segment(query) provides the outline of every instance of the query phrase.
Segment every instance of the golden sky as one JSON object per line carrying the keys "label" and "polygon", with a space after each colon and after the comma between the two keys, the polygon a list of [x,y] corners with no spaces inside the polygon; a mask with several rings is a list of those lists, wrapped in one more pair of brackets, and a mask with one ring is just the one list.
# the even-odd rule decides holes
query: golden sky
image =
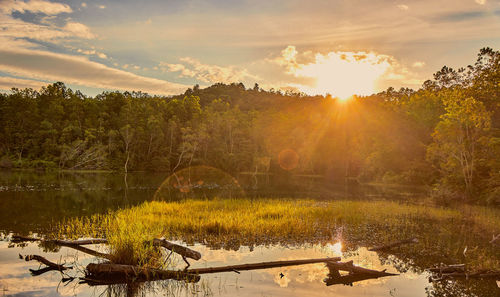
{"label": "golden sky", "polygon": [[341,97],[357,94],[364,95],[383,90],[390,86],[417,88],[443,66],[459,67],[473,63],[480,48],[488,46],[498,50],[500,43],[500,0],[454,0],[369,1],[361,0],[339,1],[258,0],[210,1],[133,1],[129,0],[87,1],[0,0],[0,89],[7,90],[14,86],[38,88],[50,82],[61,81],[92,96],[104,90],[139,90],[155,94],[176,94],[195,84],[206,86],[218,82],[242,82],[249,88],[255,83],[266,89],[275,88],[300,90],[309,94],[330,94]]}

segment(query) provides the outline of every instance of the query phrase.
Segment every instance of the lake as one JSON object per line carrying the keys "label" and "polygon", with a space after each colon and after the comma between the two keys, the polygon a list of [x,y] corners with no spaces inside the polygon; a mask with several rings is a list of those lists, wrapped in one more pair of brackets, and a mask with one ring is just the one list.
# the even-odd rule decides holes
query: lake
{"label": "lake", "polygon": [[[467,263],[469,255],[483,251],[488,264],[500,260],[499,248],[488,241],[494,230],[487,234],[474,233],[466,224],[454,224],[441,227],[422,221],[426,233],[421,240],[431,242],[436,233],[447,237],[446,249],[439,246],[431,253],[402,247],[390,252],[374,252],[367,249],[368,245],[376,245],[377,238],[356,241],[336,229],[328,240],[295,242],[263,243],[236,245],[216,245],[201,241],[193,242],[191,248],[202,253],[202,259],[191,263],[193,267],[208,267],[269,261],[333,257],[341,256],[343,262],[351,260],[360,266],[399,274],[394,276],[357,282],[350,285],[325,285],[330,273],[325,264],[312,264],[250,271],[230,272],[203,275],[198,282],[188,284],[171,280],[121,285],[91,287],[76,280],[63,283],[61,273],[52,271],[38,276],[32,276],[29,269],[38,270],[38,263],[19,260],[19,255],[39,254],[55,262],[65,262],[75,266],[65,277],[79,275],[86,264],[96,261],[95,257],[67,248],[50,248],[34,243],[15,245],[9,243],[11,234],[46,234],[58,222],[64,219],[104,213],[110,210],[131,208],[145,201],[181,201],[186,198],[207,199],[214,197],[234,197],[257,200],[263,197],[309,198],[318,201],[345,200],[389,200],[418,202],[426,195],[425,190],[405,187],[390,187],[334,184],[316,176],[269,176],[245,174],[234,177],[212,168],[198,167],[171,175],[160,173],[130,173],[126,175],[114,173],[0,171],[0,291],[3,296],[140,296],[409,296],[500,296],[500,291],[495,280],[452,280],[429,282],[431,274],[425,269],[440,263],[454,264]],[[180,258],[172,257],[173,265],[181,269],[185,266]],[[104,252],[105,246],[95,245],[90,247]],[[405,239],[412,234],[401,234]]]}

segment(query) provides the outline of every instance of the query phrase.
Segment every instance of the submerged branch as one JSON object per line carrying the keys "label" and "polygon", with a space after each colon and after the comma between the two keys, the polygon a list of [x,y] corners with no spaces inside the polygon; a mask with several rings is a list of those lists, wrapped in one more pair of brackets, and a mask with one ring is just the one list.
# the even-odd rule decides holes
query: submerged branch
{"label": "submerged branch", "polygon": [[67,240],[47,239],[39,238],[22,236],[18,235],[13,235],[11,241],[11,242],[15,243],[26,242],[34,242],[39,241],[45,243],[49,243],[57,245],[65,246],[74,245],[80,245],[101,244],[107,244],[108,240],[107,239],[99,238],[85,239],[77,240]]}
{"label": "submerged branch", "polygon": [[87,274],[83,281],[92,285],[109,284],[109,282],[122,283],[128,280],[133,279],[141,281],[150,280],[160,280],[171,279],[187,281],[199,281],[199,275],[203,274],[249,270],[266,269],[270,268],[300,265],[318,263],[322,263],[335,262],[341,259],[337,257],[335,258],[325,258],[297,260],[277,261],[235,265],[218,267],[200,268],[196,268],[184,270],[164,270],[137,266],[106,263],[97,264],[93,263],[87,265],[86,270]]}
{"label": "submerged branch", "polygon": [[46,239],[14,235],[10,241],[14,243],[29,242],[34,242],[38,241],[44,244],[53,244],[58,246],[62,246],[74,249],[90,255],[110,260],[112,259],[112,255],[100,252],[84,247],[83,245],[108,243],[107,239],[96,239],[74,240],[58,240]]}
{"label": "submerged branch", "polygon": [[[84,247],[82,245],[101,244],[109,244],[108,240],[104,238],[97,238],[74,240],[67,240],[47,239],[14,235],[10,241],[14,243],[29,242],[34,242],[38,241],[45,244],[52,244],[60,246],[63,246],[75,249],[94,256],[104,258],[109,260],[113,259],[111,255],[103,253]],[[156,238],[151,241],[144,242],[147,244],[154,244],[152,246],[163,247],[182,256],[196,260],[201,259],[201,253],[184,246],[179,245],[163,239]]]}
{"label": "submerged branch", "polygon": [[[327,286],[339,284],[349,285],[355,282],[370,279],[374,279],[382,277],[391,276],[397,275],[398,274],[389,273],[384,270],[380,271],[365,268],[354,265],[352,260],[347,262],[327,262],[327,266],[330,272],[327,279],[324,280]],[[350,273],[346,275],[341,275],[339,271],[346,271]]]}
{"label": "submerged branch", "polygon": [[170,242],[164,239],[159,239],[155,238],[154,240],[153,238],[153,245],[156,246],[160,246],[183,256],[184,257],[190,258],[196,260],[202,259],[201,258],[201,253],[198,252],[186,247],[173,243]]}
{"label": "submerged branch", "polygon": [[24,257],[25,261],[28,261],[35,260],[47,266],[53,270],[57,270],[61,271],[73,268],[71,267],[65,267],[64,265],[55,263],[50,261],[43,257],[38,255],[28,255]]}

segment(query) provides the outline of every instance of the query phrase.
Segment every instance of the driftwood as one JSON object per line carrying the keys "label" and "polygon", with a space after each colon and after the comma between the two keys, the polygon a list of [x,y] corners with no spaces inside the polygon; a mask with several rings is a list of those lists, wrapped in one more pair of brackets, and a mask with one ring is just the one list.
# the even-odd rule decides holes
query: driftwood
{"label": "driftwood", "polygon": [[116,283],[123,283],[132,280],[139,281],[172,279],[177,280],[198,281],[200,277],[190,274],[189,272],[180,270],[178,271],[166,270],[128,265],[105,263],[96,264],[96,263],[87,264],[86,271],[86,276],[83,280],[87,283],[94,285]]}
{"label": "driftwood", "polygon": [[90,239],[74,240],[68,240],[46,239],[30,237],[23,236],[17,235],[13,235],[11,241],[11,242],[15,243],[24,242],[28,242],[26,241],[33,242],[38,241],[46,243],[51,243],[57,245],[65,246],[74,245],[79,245],[102,244],[106,244],[108,243],[107,239],[97,238]]}
{"label": "driftwood", "polygon": [[108,254],[100,252],[84,247],[83,245],[108,243],[107,239],[96,239],[74,240],[57,240],[38,238],[15,235],[11,238],[11,242],[15,243],[28,242],[34,242],[38,241],[44,244],[51,244],[68,247],[94,256],[103,258],[111,260],[112,256]]}
{"label": "driftwood", "polygon": [[[387,273],[385,270],[379,271],[360,267],[353,264],[353,261],[349,261],[347,262],[327,262],[327,266],[330,272],[329,273],[328,278],[324,280],[327,286],[339,284],[350,285],[355,282],[370,279],[374,279],[382,277],[398,275],[391,273]],[[339,271],[346,271],[350,273],[346,275],[341,275]]]}
{"label": "driftwood", "polygon": [[201,253],[198,252],[183,246],[172,243],[164,239],[153,239],[153,245],[156,246],[160,246],[165,248],[171,251],[181,255],[184,257],[190,258],[196,260],[202,259],[201,258]]}
{"label": "driftwood", "polygon": [[171,279],[187,281],[199,281],[199,275],[204,274],[226,272],[237,272],[245,270],[253,270],[262,269],[318,263],[322,263],[335,262],[341,259],[337,257],[335,258],[329,258],[311,259],[297,260],[279,261],[256,263],[235,265],[218,267],[200,268],[181,270],[165,270],[150,268],[146,268],[129,265],[123,265],[106,263],[98,264],[92,263],[87,265],[86,270],[86,276],[83,281],[91,285],[99,285],[113,283],[124,283],[132,279],[141,281],[150,280],[158,280]]}
{"label": "driftwood", "polygon": [[112,255],[105,253],[100,252],[87,248],[83,246],[77,245],[71,245],[59,244],[62,246],[68,247],[82,252],[93,256],[102,258],[110,260],[112,260]]}
{"label": "driftwood", "polygon": [[464,278],[468,279],[472,278],[485,279],[493,279],[500,280],[500,271],[480,270],[481,271],[471,272],[472,273],[464,272],[459,272],[447,273],[441,274],[441,279],[460,278]]}
{"label": "driftwood", "polygon": [[[47,266],[48,267],[41,268],[36,270],[32,269],[29,269],[29,270],[33,276],[37,276],[45,273],[51,271],[60,271],[60,272],[65,270],[72,269],[71,265],[67,267],[63,265],[54,263],[41,256],[37,255],[28,255],[24,257],[24,261],[28,261],[35,260]],[[21,255],[19,255],[22,260],[23,258]]]}
{"label": "driftwood", "polygon": [[[18,235],[14,235],[10,241],[14,243],[28,242],[32,242],[39,241],[45,244],[53,244],[55,245],[69,247],[94,256],[103,258],[111,260],[111,255],[104,253],[102,253],[82,246],[84,245],[97,244],[108,244],[108,240],[101,238],[90,239],[72,240],[58,240],[38,238],[22,236]],[[164,239],[153,239],[152,244],[155,246],[163,247],[182,256],[188,265],[189,265],[185,258],[190,258],[196,260],[201,259],[201,254],[198,252],[188,248],[168,241]],[[149,244],[151,242],[145,242]]]}
{"label": "driftwood", "polygon": [[384,245],[380,246],[373,247],[368,250],[371,251],[381,251],[386,250],[391,248],[400,246],[405,244],[418,243],[418,239],[416,238],[409,238],[411,239],[407,239]]}
{"label": "driftwood", "polygon": [[277,261],[246,264],[235,265],[219,267],[200,268],[196,268],[187,270],[187,272],[195,274],[220,273],[221,272],[239,271],[250,270],[264,269],[278,267],[292,266],[308,264],[319,263],[325,263],[341,261],[339,257],[335,257],[333,258],[327,258],[311,259],[297,260]]}
{"label": "driftwood", "polygon": [[37,255],[28,255],[24,257],[25,261],[28,261],[35,260],[47,266],[53,270],[57,270],[61,271],[73,268],[71,267],[66,267],[63,265],[54,263],[41,256]]}
{"label": "driftwood", "polygon": [[457,264],[453,265],[442,265],[438,267],[427,269],[431,272],[436,273],[448,273],[461,272],[465,272],[465,264]]}

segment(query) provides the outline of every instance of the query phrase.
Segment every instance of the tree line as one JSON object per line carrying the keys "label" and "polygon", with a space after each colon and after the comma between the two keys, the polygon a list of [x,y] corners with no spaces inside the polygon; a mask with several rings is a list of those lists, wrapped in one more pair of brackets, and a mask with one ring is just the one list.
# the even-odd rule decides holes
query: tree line
{"label": "tree line", "polygon": [[65,169],[89,169],[166,171],[173,172],[194,165],[212,166],[234,175],[240,172],[260,172],[278,174],[312,174],[325,176],[328,181],[341,183],[350,180],[405,184],[432,185],[434,195],[449,198],[476,200],[500,203],[500,52],[488,47],[480,50],[475,64],[456,70],[445,66],[417,90],[390,88],[383,92],[367,96],[356,96],[345,102],[331,96],[311,96],[301,93],[263,90],[257,85],[248,89],[241,83],[226,84],[218,83],[206,88],[195,86],[176,96],[153,96],[140,92],[104,92],[92,98],[69,88],[60,82],[49,85],[38,91],[31,89],[16,89],[0,94],[0,167],[10,168]]}

